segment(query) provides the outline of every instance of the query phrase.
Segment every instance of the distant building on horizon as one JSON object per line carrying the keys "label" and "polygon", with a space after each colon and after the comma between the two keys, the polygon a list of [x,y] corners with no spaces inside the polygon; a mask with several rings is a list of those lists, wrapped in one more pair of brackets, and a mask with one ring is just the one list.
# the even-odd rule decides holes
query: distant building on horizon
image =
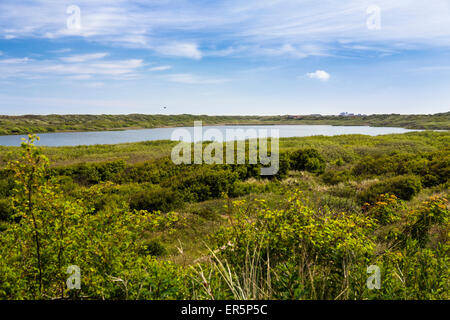
{"label": "distant building on horizon", "polygon": [[342,112],[338,115],[341,116],[345,117],[352,116],[366,116],[366,114],[358,114],[343,112]]}

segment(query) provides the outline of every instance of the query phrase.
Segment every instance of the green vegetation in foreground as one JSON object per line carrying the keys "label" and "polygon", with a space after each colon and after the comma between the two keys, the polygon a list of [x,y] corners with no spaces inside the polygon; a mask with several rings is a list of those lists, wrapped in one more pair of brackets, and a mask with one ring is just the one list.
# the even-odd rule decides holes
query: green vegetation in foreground
{"label": "green vegetation in foreground", "polygon": [[203,121],[204,125],[259,125],[280,124],[303,125],[342,125],[346,126],[357,125],[387,127],[400,127],[412,129],[440,130],[450,130],[450,112],[431,115],[404,115],[394,114],[359,116],[318,116],[314,115],[296,116],[229,116],[185,115],[147,115],[141,114],[119,115],[35,115],[13,116],[0,116],[0,135],[74,131],[99,131],[167,127],[192,126],[193,121]]}
{"label": "green vegetation in foreground", "polygon": [[[300,148],[315,148],[330,161],[335,161],[341,158],[348,162],[352,162],[364,155],[372,155],[383,153],[394,152],[400,150],[411,153],[418,151],[428,151],[444,149],[450,145],[450,135],[446,132],[412,132],[404,134],[395,134],[375,136],[360,135],[320,136],[284,138],[280,139],[280,151],[294,151]],[[130,164],[148,161],[170,156],[172,148],[180,142],[161,140],[132,143],[82,146],[54,147],[41,147],[42,151],[50,160],[52,164],[57,166],[92,162],[100,162],[118,160],[123,160]],[[0,146],[0,166],[5,165],[8,153],[18,154],[20,148]],[[16,144],[20,145],[21,141],[18,137]]]}
{"label": "green vegetation in foreground", "polygon": [[[32,139],[20,148],[0,148],[3,163],[0,172],[0,299],[354,299],[450,299],[450,230],[448,196],[450,169],[450,134],[446,132],[416,132],[407,134],[378,136],[349,135],[330,137],[289,138],[280,140],[280,171],[274,178],[260,177],[258,165],[174,165],[168,157],[174,142],[164,141],[102,146],[47,148],[35,148]],[[81,290],[66,290],[67,266],[75,264],[81,268]],[[380,266],[382,283],[379,291],[366,288],[367,269],[371,265]]]}

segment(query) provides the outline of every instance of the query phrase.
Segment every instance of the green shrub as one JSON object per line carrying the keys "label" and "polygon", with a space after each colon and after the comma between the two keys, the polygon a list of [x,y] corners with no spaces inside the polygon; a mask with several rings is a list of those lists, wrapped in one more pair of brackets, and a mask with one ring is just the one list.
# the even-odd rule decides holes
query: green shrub
{"label": "green shrub", "polygon": [[440,247],[436,250],[432,250],[428,248],[418,248],[416,240],[408,239],[406,246],[401,250],[389,251],[379,257],[375,263],[380,267],[382,274],[382,284],[380,290],[372,290],[367,293],[367,298],[372,299],[395,299],[418,300],[448,300],[450,297],[450,288],[449,247],[448,243]]}
{"label": "green shrub", "polygon": [[184,165],[175,165],[168,156],[163,158],[152,162],[147,162],[134,165],[129,165],[124,171],[123,181],[141,183],[146,182],[150,182],[154,184],[157,184],[166,179],[169,179],[174,176],[181,173],[185,170],[188,170],[190,166]]}
{"label": "green shrub", "polygon": [[408,175],[416,175],[422,177],[422,184],[426,187],[430,187],[448,182],[450,175],[450,153],[447,149],[442,151],[413,154],[408,153],[404,154],[395,153],[379,155],[375,157],[367,156],[361,160],[353,167],[352,172],[355,176],[376,176],[385,175],[389,176]]}
{"label": "green shrub", "polygon": [[385,180],[371,185],[368,189],[364,191],[359,194],[359,198],[362,202],[375,203],[380,194],[384,194],[388,193],[393,194],[399,198],[403,200],[410,200],[414,196],[419,193],[422,187],[420,178],[416,176],[412,175],[408,175],[404,176],[399,176],[391,178]]}
{"label": "green shrub", "polygon": [[349,172],[344,170],[342,171],[329,170],[329,171],[324,172],[321,177],[323,182],[327,184],[334,185],[338,184],[342,182],[346,182],[349,180],[350,176]]}
{"label": "green shrub", "polygon": [[432,196],[421,204],[420,208],[412,212],[408,218],[409,218],[406,236],[418,241],[418,246],[424,247],[427,243],[429,239],[429,231],[434,226],[446,226],[448,230],[443,232],[446,233],[447,243],[450,243],[449,241],[448,234],[450,218],[450,212],[448,206],[448,200],[444,197]]}
{"label": "green shrub", "polygon": [[258,164],[250,164],[246,163],[248,164],[232,164],[227,166],[232,169],[232,171],[237,173],[239,178],[239,180],[245,180],[251,178],[259,178],[260,176],[260,165]]}
{"label": "green shrub", "polygon": [[163,244],[160,241],[156,240],[151,240],[144,243],[142,248],[141,253],[152,256],[158,257],[163,256],[167,254],[167,250]]}
{"label": "green shrub", "polygon": [[176,190],[183,194],[185,201],[203,201],[221,197],[223,194],[227,194],[232,192],[238,179],[238,174],[228,169],[223,169],[219,166],[211,165],[195,165],[190,168],[192,169],[183,174],[167,180],[162,183],[162,185],[168,187],[172,186]]}
{"label": "green shrub", "polygon": [[212,219],[215,215],[215,214],[214,210],[210,207],[201,207],[201,208],[194,210],[192,213],[197,215],[203,218],[204,219]]}
{"label": "green shrub", "polygon": [[287,177],[289,169],[291,168],[291,160],[289,154],[285,153],[280,153],[279,158],[279,169],[276,175],[274,176],[278,179],[282,179],[286,177]]}
{"label": "green shrub", "polygon": [[394,223],[400,220],[402,213],[406,207],[403,201],[399,199],[394,195],[387,194],[383,194],[378,197],[377,202],[372,206],[367,208],[367,214],[371,217],[378,221],[381,225],[385,225]]}
{"label": "green shrub", "polygon": [[335,162],[335,165],[338,166],[342,166],[346,163],[345,162],[342,158],[343,157],[339,157]]}
{"label": "green shrub", "polygon": [[0,221],[8,221],[10,220],[12,215],[13,215],[13,210],[11,206],[10,201],[9,199],[0,199]]}
{"label": "green shrub", "polygon": [[420,178],[412,175],[402,176],[392,178],[385,182],[385,185],[391,189],[389,191],[404,200],[410,200],[414,196],[419,193],[422,188]]}
{"label": "green shrub", "polygon": [[[265,298],[263,290],[253,291],[251,284],[255,281],[264,285],[267,279],[273,279],[272,289],[275,293],[289,298],[318,299],[334,299],[341,296],[343,288],[355,280],[357,291],[361,286],[359,279],[361,265],[367,265],[369,256],[374,252],[375,244],[369,234],[373,228],[372,220],[359,214],[343,213],[334,213],[326,209],[319,212],[305,205],[302,193],[297,191],[288,195],[287,203],[280,208],[270,209],[264,200],[256,200],[252,203],[241,200],[233,202],[235,214],[233,218],[233,225],[221,228],[213,237],[219,251],[216,266],[230,285],[234,298],[259,299]],[[299,286],[297,295],[292,292],[296,282]],[[232,282],[245,289],[247,284],[249,291],[232,286]],[[347,298],[354,293],[349,291],[344,294]],[[278,281],[274,279],[286,279],[286,281]],[[293,276],[293,282],[288,281]],[[287,269],[288,264],[293,267]]]}
{"label": "green shrub", "polygon": [[14,180],[12,176],[5,171],[4,170],[1,174],[0,172],[0,198],[4,197],[8,197],[12,195],[12,190],[14,186]]}
{"label": "green shrub", "polygon": [[334,212],[345,212],[352,213],[359,212],[360,208],[358,204],[354,199],[350,198],[346,198],[325,194],[320,196],[317,203],[318,209],[327,208]]}
{"label": "green shrub", "polygon": [[181,194],[168,188],[163,188],[159,189],[145,191],[142,191],[133,195],[130,200],[130,209],[135,210],[146,210],[150,212],[157,211],[167,212],[181,207],[183,203]]}
{"label": "green shrub", "polygon": [[122,182],[126,164],[124,160],[115,161],[96,163],[82,163],[74,166],[70,166],[59,168],[55,168],[52,170],[54,175],[62,175],[71,176],[74,180],[80,184],[86,185],[90,185],[108,181],[117,182]]}
{"label": "green shrub", "polygon": [[435,155],[433,159],[429,162],[425,172],[426,172],[422,180],[424,186],[429,187],[445,183],[449,181],[450,177],[450,157],[448,153],[440,153]]}
{"label": "green shrub", "polygon": [[325,160],[317,150],[312,148],[306,149],[301,149],[294,152],[290,155],[290,165],[292,169],[300,171],[307,171],[315,173],[322,173],[325,168]]}

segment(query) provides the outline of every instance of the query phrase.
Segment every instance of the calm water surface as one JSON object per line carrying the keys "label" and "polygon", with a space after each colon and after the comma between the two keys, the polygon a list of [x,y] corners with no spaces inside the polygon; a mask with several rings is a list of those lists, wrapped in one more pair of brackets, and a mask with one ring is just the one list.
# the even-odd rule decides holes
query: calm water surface
{"label": "calm water surface", "polygon": [[[194,127],[183,127],[181,128],[161,128],[117,131],[81,132],[43,133],[39,134],[41,140],[37,144],[43,146],[74,146],[81,145],[112,144],[136,142],[154,140],[171,140],[173,131],[179,129],[185,129],[191,133],[193,138]],[[348,134],[361,134],[374,136],[378,135],[398,133],[403,133],[421,130],[412,130],[400,128],[386,127],[350,126],[308,125],[265,125],[243,126],[235,125],[237,126],[204,126],[202,129],[204,134],[208,129],[215,129],[220,131],[224,138],[220,138],[213,139],[219,141],[226,140],[226,129],[240,129],[247,130],[252,129],[261,130],[260,137],[267,129],[267,135],[272,136],[274,130],[279,130],[279,137],[300,137],[320,135],[329,136]],[[25,135],[7,135],[5,136],[0,136],[0,145],[7,146],[19,146],[21,142],[21,138],[25,138]],[[246,135],[238,135],[236,140],[247,139]],[[181,140],[179,137],[173,140]]]}

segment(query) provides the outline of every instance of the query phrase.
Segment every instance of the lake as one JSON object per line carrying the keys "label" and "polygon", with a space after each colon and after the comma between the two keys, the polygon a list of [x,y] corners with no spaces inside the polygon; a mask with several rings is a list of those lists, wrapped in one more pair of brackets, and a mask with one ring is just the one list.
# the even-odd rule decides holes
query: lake
{"label": "lake", "polygon": [[[41,140],[37,144],[43,146],[74,146],[81,145],[112,144],[136,142],[155,140],[171,140],[172,134],[174,130],[187,130],[193,137],[194,127],[181,127],[179,128],[162,128],[131,130],[115,131],[77,132],[44,133],[38,134]],[[227,129],[237,129],[250,130],[248,129],[262,130],[260,137],[267,129],[267,135],[272,136],[274,130],[278,130],[280,138],[285,137],[300,137],[320,135],[329,136],[351,134],[361,134],[373,136],[387,134],[399,134],[418,130],[411,130],[402,128],[386,127],[352,126],[310,125],[236,125],[232,126],[207,126],[201,127],[204,133],[211,129],[215,129],[222,133],[224,138],[220,138],[206,140],[227,141],[225,133]],[[26,135],[7,135],[5,136],[0,136],[0,145],[5,146],[19,146],[21,142],[21,138],[26,138]],[[236,137],[230,140],[239,140],[246,139],[246,136],[238,133]],[[182,140],[186,141],[186,139],[177,138],[172,140]]]}

